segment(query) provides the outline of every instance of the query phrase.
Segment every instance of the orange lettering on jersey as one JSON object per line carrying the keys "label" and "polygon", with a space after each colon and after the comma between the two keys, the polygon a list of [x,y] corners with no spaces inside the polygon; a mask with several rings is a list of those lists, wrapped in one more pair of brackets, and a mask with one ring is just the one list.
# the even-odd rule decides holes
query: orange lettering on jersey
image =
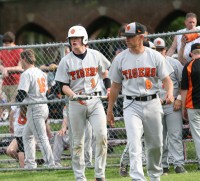
{"label": "orange lettering on jersey", "polygon": [[134,78],[132,76],[131,69],[128,69],[128,78],[130,79]]}
{"label": "orange lettering on jersey", "polygon": [[152,68],[146,67],[147,68],[141,67],[140,68],[136,68],[124,70],[123,69],[122,74],[125,78],[126,79],[130,79],[140,77],[155,77],[156,75],[156,68]]}
{"label": "orange lettering on jersey", "polygon": [[81,78],[80,77],[80,71],[78,69],[76,72],[77,76],[77,79]]}
{"label": "orange lettering on jersey", "polygon": [[152,82],[148,79],[146,79],[145,84],[146,89],[148,90],[152,88]]}
{"label": "orange lettering on jersey", "polygon": [[128,77],[128,72],[129,71],[125,70],[123,72],[122,70],[122,75],[124,75],[126,79],[130,79]]}
{"label": "orange lettering on jersey", "polygon": [[144,72],[144,68],[138,68],[139,73],[139,77],[144,77],[145,76]]}
{"label": "orange lettering on jersey", "polygon": [[74,71],[68,73],[70,74],[72,78],[70,79],[74,80],[86,77],[89,77],[96,76],[96,75],[98,72],[98,66],[97,68],[93,67],[89,67],[91,68],[87,68]]}
{"label": "orange lettering on jersey", "polygon": [[69,72],[70,76],[71,74],[72,80],[73,80],[77,79],[75,77],[75,72],[73,71],[74,72]]}
{"label": "orange lettering on jersey", "polygon": [[80,77],[83,78],[85,77],[85,73],[83,69],[80,69]]}
{"label": "orange lettering on jersey", "polygon": [[40,93],[45,93],[46,91],[46,81],[44,77],[40,78],[38,78],[37,81],[39,87]]}
{"label": "orange lettering on jersey", "polygon": [[150,68],[145,68],[145,77],[150,77]]}
{"label": "orange lettering on jersey", "polygon": [[95,68],[93,67],[91,67],[90,70],[90,76],[95,76],[96,74]]}
{"label": "orange lettering on jersey", "polygon": [[90,76],[90,68],[85,68],[85,76],[88,77]]}
{"label": "orange lettering on jersey", "polygon": [[151,77],[155,77],[156,75],[156,68],[151,68]]}
{"label": "orange lettering on jersey", "polygon": [[133,78],[137,78],[138,76],[137,68],[133,68],[135,69],[132,69]]}

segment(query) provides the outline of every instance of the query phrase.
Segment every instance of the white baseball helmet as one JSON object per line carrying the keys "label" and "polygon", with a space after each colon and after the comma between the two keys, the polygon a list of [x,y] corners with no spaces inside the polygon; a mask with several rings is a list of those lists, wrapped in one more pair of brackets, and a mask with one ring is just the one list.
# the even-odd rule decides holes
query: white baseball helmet
{"label": "white baseball helmet", "polygon": [[75,37],[83,37],[83,43],[85,46],[88,42],[88,35],[86,29],[82,26],[76,25],[78,26],[74,26],[69,29],[68,34],[68,38]]}

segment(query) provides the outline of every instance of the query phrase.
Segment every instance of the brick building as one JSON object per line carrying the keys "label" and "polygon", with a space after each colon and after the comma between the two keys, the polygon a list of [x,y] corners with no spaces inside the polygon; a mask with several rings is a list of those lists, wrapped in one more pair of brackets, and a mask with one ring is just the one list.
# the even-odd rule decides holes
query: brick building
{"label": "brick building", "polygon": [[183,16],[188,12],[192,12],[196,13],[200,20],[199,1],[197,0],[192,0],[188,1],[184,0],[160,0],[162,1],[154,0],[115,0],[0,0],[0,35],[9,30],[14,32],[17,36],[17,43],[19,44],[47,42],[65,42],[68,28],[73,25],[81,24],[87,28],[90,38],[95,38],[103,27],[106,35],[116,35],[116,32],[112,33],[111,27],[116,27],[115,30],[122,24],[128,22],[137,21],[146,25],[150,33],[166,30],[169,23],[179,16]]}

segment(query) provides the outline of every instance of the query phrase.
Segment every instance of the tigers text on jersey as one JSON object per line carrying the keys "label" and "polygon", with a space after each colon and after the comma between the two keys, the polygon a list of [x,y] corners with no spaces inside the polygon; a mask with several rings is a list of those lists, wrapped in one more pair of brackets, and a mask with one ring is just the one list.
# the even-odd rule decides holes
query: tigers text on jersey
{"label": "tigers text on jersey", "polygon": [[117,55],[113,62],[109,71],[109,76],[111,80],[117,83],[122,83],[122,93],[123,95],[134,96],[139,96],[152,95],[158,92],[159,92],[158,81],[159,77],[162,81],[167,75],[168,77],[169,73],[166,67],[164,57],[159,53],[158,52],[147,47],[145,47],[145,51],[143,53],[139,54],[135,54],[130,52],[129,49],[124,50],[124,51]]}
{"label": "tigers text on jersey", "polygon": [[104,55],[97,51],[92,49],[87,49],[87,53],[84,59],[83,60],[77,57],[71,52],[63,58],[62,59],[59,65],[56,73],[55,80],[64,83],[70,84],[70,88],[76,93],[83,92],[89,94],[95,92],[101,92],[101,82],[100,84],[101,74],[103,73],[109,68],[110,64],[110,63],[106,58]]}
{"label": "tigers text on jersey", "polygon": [[24,101],[28,102],[33,101],[40,101],[47,100],[46,97],[46,92],[48,88],[47,85],[47,75],[39,69],[35,67],[31,68],[30,68],[23,72],[20,78],[19,87],[18,85],[18,90],[24,90],[27,94],[28,95],[25,99]]}

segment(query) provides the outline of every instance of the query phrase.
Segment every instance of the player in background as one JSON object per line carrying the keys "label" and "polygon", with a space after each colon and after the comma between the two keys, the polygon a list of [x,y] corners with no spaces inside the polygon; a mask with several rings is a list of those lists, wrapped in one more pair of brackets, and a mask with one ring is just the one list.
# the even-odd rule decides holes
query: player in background
{"label": "player in background", "polygon": [[22,137],[24,128],[25,125],[27,120],[26,117],[26,106],[21,106],[21,108],[19,108],[16,106],[11,106],[11,110],[9,118],[10,123],[9,128],[11,133],[14,133],[15,139],[12,141],[7,150],[7,154],[8,153],[13,150],[9,147],[11,146],[15,146],[12,148],[16,148],[16,154],[18,156],[14,158],[17,158],[19,160],[19,164],[21,168],[24,168],[24,157],[25,159],[24,150],[24,146]]}
{"label": "player in background", "polygon": [[200,43],[196,43],[191,46],[191,53],[192,61],[186,64],[183,69],[181,85],[182,106],[182,113],[183,119],[189,121],[190,128],[191,130],[192,136],[195,146],[197,158],[198,165],[197,170],[200,171],[200,130],[199,132],[200,124],[200,116],[199,118],[200,110],[200,94],[199,90],[200,84]]}
{"label": "player in background", "polygon": [[167,103],[171,104],[174,100],[173,93],[173,85],[168,73],[163,56],[154,50],[143,46],[144,36],[145,30],[141,24],[136,22],[134,22],[127,25],[123,36],[126,36],[126,43],[128,48],[116,56],[109,70],[109,76],[112,81],[112,83],[107,113],[107,119],[112,128],[114,125],[113,107],[122,86],[122,93],[125,97],[123,105],[125,125],[129,147],[130,163],[130,175],[133,180],[137,180],[146,181],[143,171],[142,162],[142,136],[144,132],[144,140],[147,158],[147,172],[150,178],[150,181],[160,181],[160,177],[162,173],[161,156],[162,158],[162,143],[163,139],[162,132],[163,128],[162,123],[162,118],[163,112],[158,93],[159,93],[158,78],[162,80],[167,92],[165,98]]}
{"label": "player in background", "polygon": [[[56,74],[55,80],[60,82],[62,89],[63,93],[71,98],[76,95],[101,96],[101,88],[100,81],[101,77],[103,77],[106,89],[109,91],[110,87],[110,81],[107,77],[108,73],[107,69],[110,67],[110,63],[103,54],[96,50],[91,49],[86,47],[88,40],[88,36],[86,31],[84,27],[80,26],[74,26],[69,29],[68,34],[68,40],[71,46],[72,51],[62,59],[58,67]],[[95,140],[96,144],[95,153],[95,181],[105,181],[105,171],[107,152],[107,126],[106,117],[102,102],[99,98],[94,98],[89,100],[83,101],[69,101],[68,113],[70,126],[72,133],[72,164],[75,177],[77,181],[86,181],[85,172],[84,149],[84,138],[85,130],[88,120],[92,127]]]}
{"label": "player in background", "polygon": [[[174,90],[173,91],[173,95],[175,98],[174,104],[163,104],[164,117],[163,118],[163,153],[162,160],[163,174],[165,174],[166,175],[169,171],[168,153],[170,153],[173,157],[173,162],[174,168],[176,173],[186,173],[186,171],[184,167],[184,159],[182,137],[182,126],[183,124],[181,110],[181,106],[180,83],[181,83],[183,66],[182,65],[178,60],[168,56],[166,56],[166,51],[167,51],[166,47],[165,42],[162,38],[157,38],[153,41],[157,51],[161,53],[164,57],[166,62],[166,67],[170,73],[170,77],[173,83]],[[165,99],[165,96],[166,92],[163,86],[163,82],[159,80],[160,94],[159,93],[162,104]]]}
{"label": "player in background", "polygon": [[[27,117],[27,122],[24,129],[23,134],[23,138],[25,153],[25,168],[31,169],[37,167],[37,163],[35,161],[35,145],[34,138],[35,138],[40,147],[43,155],[43,158],[48,167],[54,167],[55,165],[53,156],[50,144],[47,136],[45,122],[48,116],[49,111],[47,104],[37,104],[33,105],[28,105],[26,117]],[[26,49],[21,54],[21,60],[22,66],[25,70],[22,74],[20,80],[18,88],[18,93],[16,97],[16,102],[21,102],[46,101],[47,82],[47,78],[46,74],[39,69],[35,67],[36,58],[35,57],[34,51],[30,49]]]}

